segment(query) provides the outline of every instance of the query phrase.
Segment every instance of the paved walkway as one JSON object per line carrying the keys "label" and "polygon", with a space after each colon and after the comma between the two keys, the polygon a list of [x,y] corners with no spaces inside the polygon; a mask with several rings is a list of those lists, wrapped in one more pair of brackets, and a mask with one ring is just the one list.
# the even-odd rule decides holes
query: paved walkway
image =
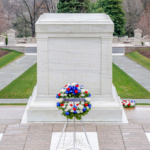
{"label": "paved walkway", "polygon": [[28,69],[33,65],[35,64],[37,60],[36,59],[37,56],[33,55],[34,56],[30,55],[25,55],[20,58],[11,63],[5,67],[4,66],[1,70],[0,68],[0,90],[1,90],[9,84],[14,80],[17,78]]}
{"label": "paved walkway", "polygon": [[150,92],[150,70],[147,69],[138,64],[132,60],[128,58],[125,56],[113,56],[113,63],[114,63],[125,72],[135,80],[146,89]]}
{"label": "paved walkway", "polygon": [[[32,125],[27,124],[25,125],[10,125],[6,127],[1,125],[0,126],[0,131],[4,131],[4,134],[0,143],[0,150],[50,150],[50,147],[52,135],[53,132],[61,132],[62,127],[63,129],[63,124],[30,124]],[[134,125],[112,125],[90,124],[85,124],[85,127],[88,132],[97,132],[99,145],[99,150],[150,150],[150,145],[147,138],[145,134],[145,131],[150,131],[150,126]],[[71,123],[68,127],[68,132],[73,130],[72,124]],[[81,132],[82,130],[80,125],[77,125],[77,132]],[[88,149],[83,149],[86,150]]]}
{"label": "paved walkway", "polygon": [[[20,124],[21,119],[26,106],[0,106],[0,133],[4,133],[2,139],[0,142],[0,150],[50,150],[51,141],[52,137],[52,133],[61,132],[62,128],[63,128],[64,124],[58,123],[38,123]],[[136,108],[129,109],[125,109],[128,118],[130,123],[128,124],[106,123],[86,123],[85,128],[87,132],[96,132],[98,136],[99,150],[150,150],[150,143],[149,143],[145,133],[150,133],[150,106],[136,106]],[[73,125],[70,123],[67,129],[67,132],[73,132]],[[82,132],[82,128],[80,124],[77,124],[77,132]]]}

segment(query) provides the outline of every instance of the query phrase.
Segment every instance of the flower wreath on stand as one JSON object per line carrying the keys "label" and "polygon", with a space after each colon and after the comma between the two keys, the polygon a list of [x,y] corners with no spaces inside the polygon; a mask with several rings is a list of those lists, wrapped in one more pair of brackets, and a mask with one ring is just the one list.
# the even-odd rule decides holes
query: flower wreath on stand
{"label": "flower wreath on stand", "polygon": [[91,110],[91,105],[90,100],[91,94],[87,91],[89,90],[84,89],[83,85],[80,85],[76,83],[68,83],[68,84],[64,86],[56,96],[57,100],[57,108],[62,110],[62,115],[66,116],[68,119],[72,119],[74,117],[78,120],[79,120]]}

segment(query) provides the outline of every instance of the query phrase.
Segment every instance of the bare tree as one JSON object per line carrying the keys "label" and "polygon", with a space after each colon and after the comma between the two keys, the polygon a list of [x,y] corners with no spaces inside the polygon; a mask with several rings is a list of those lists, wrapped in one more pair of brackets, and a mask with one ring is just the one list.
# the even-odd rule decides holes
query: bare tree
{"label": "bare tree", "polygon": [[126,16],[125,14],[126,20],[126,33],[131,37],[133,35],[134,31],[135,28],[141,14],[142,10],[143,9],[138,9],[135,5],[135,0],[126,0],[124,3],[124,8],[125,12]]}
{"label": "bare tree", "polygon": [[149,34],[150,36],[150,1],[148,0],[144,0],[146,1],[141,0],[142,5],[143,9],[143,13],[141,15],[136,27],[141,29],[143,31],[143,35],[148,35]]}
{"label": "bare tree", "polygon": [[5,5],[6,3],[3,2],[5,1],[0,0],[0,32],[4,32],[10,28],[11,27],[11,23],[13,19],[13,10],[12,12],[13,6],[8,3],[9,4]]}
{"label": "bare tree", "polygon": [[56,0],[55,2],[52,0],[44,0],[44,4],[43,7],[44,5],[44,10],[46,10],[50,13],[52,13],[56,12],[56,8],[57,10],[56,5],[57,7]]}
{"label": "bare tree", "polygon": [[16,14],[17,18],[20,18],[22,20],[31,27],[32,35],[33,38],[35,35],[35,24],[40,15],[44,13],[45,12],[54,12],[54,4],[52,0],[22,0],[22,1],[17,7],[16,5],[15,11],[16,9]]}
{"label": "bare tree", "polygon": [[4,17],[3,5],[1,0],[0,1],[0,32],[1,34],[4,30],[6,23]]}

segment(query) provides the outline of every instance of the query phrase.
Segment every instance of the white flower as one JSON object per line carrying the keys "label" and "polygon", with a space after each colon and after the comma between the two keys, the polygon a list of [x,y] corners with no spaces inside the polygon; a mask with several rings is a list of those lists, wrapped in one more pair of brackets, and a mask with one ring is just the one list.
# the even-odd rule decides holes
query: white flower
{"label": "white flower", "polygon": [[82,102],[80,103],[84,105],[84,102]]}
{"label": "white flower", "polygon": [[61,95],[62,96],[64,96],[63,92]]}
{"label": "white flower", "polygon": [[74,112],[74,110],[71,110],[71,112]]}
{"label": "white flower", "polygon": [[64,93],[66,91],[63,87],[60,91],[60,92]]}
{"label": "white flower", "polygon": [[129,103],[125,103],[125,106],[129,105],[127,104]]}
{"label": "white flower", "polygon": [[68,109],[68,108],[66,108],[65,110],[67,113]]}
{"label": "white flower", "polygon": [[85,99],[88,103],[89,101],[90,103],[91,99],[87,97]]}
{"label": "white flower", "polygon": [[67,106],[68,111],[69,110],[73,108],[71,106]]}
{"label": "white flower", "polygon": [[85,89],[81,89],[81,93],[84,93],[85,91]]}
{"label": "white flower", "polygon": [[135,106],[135,103],[131,103],[131,106]]}
{"label": "white flower", "polygon": [[88,105],[86,108],[87,109],[89,109]]}
{"label": "white flower", "polygon": [[77,110],[77,114],[81,113],[80,112],[80,110]]}
{"label": "white flower", "polygon": [[67,94],[64,94],[64,96],[67,96]]}
{"label": "white flower", "polygon": [[65,107],[66,106],[69,104],[65,103]]}
{"label": "white flower", "polygon": [[83,113],[82,109],[81,111],[80,109],[80,113]]}
{"label": "white flower", "polygon": [[60,103],[64,100],[61,98],[56,100],[59,102]]}
{"label": "white flower", "polygon": [[84,106],[80,104],[79,106],[78,104],[78,107],[81,111],[84,107]]}
{"label": "white flower", "polygon": [[62,108],[65,108],[67,106],[62,106]]}
{"label": "white flower", "polygon": [[81,94],[82,97],[86,96],[84,95],[86,94]]}
{"label": "white flower", "polygon": [[70,83],[66,84],[69,86],[72,84]]}

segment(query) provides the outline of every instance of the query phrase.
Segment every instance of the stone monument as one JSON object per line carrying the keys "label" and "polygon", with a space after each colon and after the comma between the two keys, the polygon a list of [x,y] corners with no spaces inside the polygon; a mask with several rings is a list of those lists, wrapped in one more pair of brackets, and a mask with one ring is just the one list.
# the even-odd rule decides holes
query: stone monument
{"label": "stone monument", "polygon": [[5,45],[5,39],[6,37],[2,35],[0,35],[0,45]]}
{"label": "stone monument", "polygon": [[149,46],[150,44],[150,36],[149,35],[145,35],[143,38],[144,45]]}
{"label": "stone monument", "polygon": [[142,31],[143,30],[138,29],[134,30],[134,45],[137,46],[141,46],[142,44],[141,45],[142,39]]}
{"label": "stone monument", "polygon": [[7,31],[8,42],[8,46],[15,46],[15,30],[11,29]]}
{"label": "stone monument", "polygon": [[60,89],[68,82],[76,82],[85,86],[89,90],[92,95],[91,100],[92,106],[92,110],[88,115],[83,118],[84,121],[90,121],[94,122],[99,121],[122,121],[122,107],[120,99],[117,94],[115,88],[112,84],[112,42],[114,29],[114,25],[112,21],[108,15],[104,14],[53,14],[42,14],[36,23],[37,47],[37,86],[34,91],[28,105],[27,114],[27,119],[29,122],[40,121],[49,121],[54,122],[65,121],[66,118],[62,116],[60,111],[56,108],[56,95]]}

